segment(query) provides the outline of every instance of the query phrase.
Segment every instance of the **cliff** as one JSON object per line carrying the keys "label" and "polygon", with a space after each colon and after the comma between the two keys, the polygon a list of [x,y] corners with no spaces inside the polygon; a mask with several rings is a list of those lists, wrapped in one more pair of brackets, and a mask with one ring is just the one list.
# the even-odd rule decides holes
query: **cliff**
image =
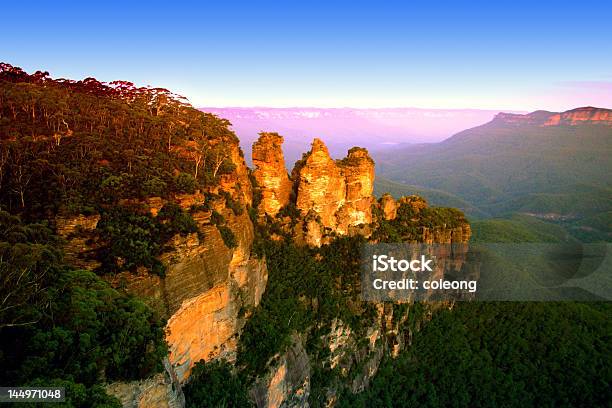
{"label": "cliff", "polygon": [[[143,298],[167,318],[166,337],[169,347],[169,372],[173,373],[180,384],[186,381],[193,366],[197,361],[221,358],[231,361],[235,359],[238,335],[248,316],[245,311],[257,306],[266,288],[267,272],[265,261],[252,256],[255,229],[246,209],[252,202],[252,187],[248,177],[248,170],[236,143],[227,143],[228,156],[234,171],[222,175],[218,182],[205,191],[179,194],[164,198],[154,197],[144,200],[123,200],[120,205],[138,209],[142,213],[158,217],[162,208],[170,203],[176,204],[181,210],[189,214],[197,224],[197,232],[174,235],[165,245],[166,250],[158,257],[165,268],[164,276],[158,276],[145,267],[139,267],[136,272],[126,270],[104,276],[116,287],[120,287]],[[57,216],[55,220],[56,231],[64,240],[67,260],[73,264],[88,269],[95,269],[101,265],[94,256],[103,244],[97,229],[101,216],[97,215]],[[156,406],[145,402],[163,397],[149,395],[154,389],[158,394],[170,383],[167,376],[151,379],[151,383],[114,384],[109,390],[123,400],[140,400],[139,407]],[[224,226],[230,230],[236,241],[235,247],[228,247],[219,227],[211,220],[213,212],[224,219]]]}
{"label": "cliff", "polygon": [[[173,235],[159,259],[166,267],[164,276],[157,276],[146,268],[109,275],[107,279],[114,285],[144,298],[167,317],[166,335],[169,351],[166,373],[142,381],[110,384],[108,390],[122,400],[125,406],[181,406],[180,384],[188,381],[191,369],[197,361],[223,359],[232,362],[236,360],[240,335],[252,309],[259,304],[266,289],[268,272],[265,260],[252,256],[257,230],[277,227],[281,233],[298,244],[320,247],[333,242],[335,237],[361,235],[372,241],[388,239],[379,232],[388,230],[386,223],[401,233],[403,224],[411,225],[400,239],[410,242],[445,243],[467,243],[470,235],[469,224],[460,217],[447,222],[429,221],[433,209],[419,196],[407,196],[396,200],[386,194],[377,201],[373,195],[374,163],[365,149],[354,147],[342,160],[332,160],[323,141],[314,139],[311,150],[294,166],[291,179],[287,174],[281,149],[283,137],[264,132],[253,146],[255,193],[261,193],[259,202],[253,200],[253,189],[248,178],[248,170],[236,145],[229,145],[233,169],[207,190],[132,201],[122,201],[122,205],[136,206],[153,217],[160,217],[170,201],[191,215],[197,224],[197,232]],[[385,355],[396,356],[410,341],[412,334],[435,308],[452,306],[444,303],[427,307],[418,318],[411,317],[412,309],[376,305],[374,321],[357,331],[339,317],[318,327],[325,358],[312,355],[306,346],[312,327],[304,327],[291,336],[291,346],[276,354],[265,371],[258,374],[249,391],[250,398],[260,407],[304,406],[313,392],[332,406],[338,393],[346,387],[353,393],[365,388]],[[100,215],[79,215],[71,218],[56,217],[56,230],[65,240],[66,253],[72,263],[92,269],[100,264],[89,256],[101,242],[96,236]],[[312,388],[313,374],[321,366],[339,372],[338,383]],[[224,224],[235,236],[235,246],[228,246],[214,218],[224,218]],[[244,210],[252,204],[257,205],[257,226]],[[466,254],[455,254],[453,267],[460,268]],[[351,307],[360,310],[366,307],[360,300],[350,300]]]}

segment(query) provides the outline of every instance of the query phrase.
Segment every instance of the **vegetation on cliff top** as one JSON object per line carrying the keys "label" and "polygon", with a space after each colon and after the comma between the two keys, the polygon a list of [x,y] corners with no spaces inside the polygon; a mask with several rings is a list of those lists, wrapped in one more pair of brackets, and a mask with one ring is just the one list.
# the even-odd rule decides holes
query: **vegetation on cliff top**
{"label": "vegetation on cliff top", "polygon": [[[102,83],[93,78],[76,81],[50,78],[45,71],[28,74],[19,68],[0,63],[0,208],[15,214],[27,221],[52,220],[57,216],[101,214],[102,218],[97,231],[103,240],[98,256],[104,272],[143,266],[161,275],[164,269],[156,258],[164,248],[164,242],[174,234],[194,232],[197,228],[189,215],[171,204],[166,204],[158,217],[150,217],[140,206],[148,197],[160,197],[171,201],[174,195],[208,189],[218,184],[220,176],[233,172],[235,167],[230,157],[230,146],[237,143],[236,137],[229,129],[229,122],[193,108],[181,97],[161,88],[144,88],[125,81]],[[232,246],[231,233],[220,228],[225,240]]]}
{"label": "vegetation on cliff top", "polygon": [[90,78],[81,81],[55,80],[40,72],[30,75],[18,68],[1,63],[0,75],[0,205],[11,212],[33,217],[61,212],[76,213],[116,203],[121,199],[166,196],[174,192],[185,192],[214,183],[217,177],[233,170],[227,142],[236,142],[236,137],[228,128],[230,122],[194,109],[181,98],[164,89],[137,87],[128,82],[118,81],[106,84]]}

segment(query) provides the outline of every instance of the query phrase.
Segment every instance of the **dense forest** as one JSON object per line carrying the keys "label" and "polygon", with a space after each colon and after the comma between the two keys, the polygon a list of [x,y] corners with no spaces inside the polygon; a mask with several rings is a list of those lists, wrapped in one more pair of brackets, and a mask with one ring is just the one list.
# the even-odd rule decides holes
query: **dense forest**
{"label": "dense forest", "polygon": [[[79,81],[50,78],[46,72],[27,73],[16,67],[0,64],[0,209],[19,215],[25,221],[53,220],[56,215],[100,214],[102,219],[97,228],[105,241],[97,256],[102,264],[101,272],[115,271],[119,258],[125,270],[143,266],[158,274],[163,275],[163,267],[155,258],[163,251],[165,241],[176,233],[195,232],[190,214],[170,204],[161,210],[161,217],[153,217],[138,209],[138,203],[149,197],[165,198],[173,194],[193,192],[218,183],[219,177],[234,170],[226,141],[236,140],[236,136],[228,128],[229,122],[194,109],[181,97],[161,88],[143,88],[124,81],[116,81],[108,84],[89,78]],[[230,246],[233,242],[233,237],[221,220],[216,223]]]}
{"label": "dense forest", "polygon": [[26,224],[4,211],[0,211],[0,364],[0,382],[5,386],[41,385],[66,387],[67,393],[67,406],[83,407],[96,406],[120,406],[114,398],[108,397],[99,383],[108,381],[137,379],[162,370],[162,359],[167,353],[164,335],[165,322],[141,300],[114,289],[94,273],[69,267],[63,261],[57,238],[43,224]]}
{"label": "dense forest", "polygon": [[384,362],[369,389],[358,395],[346,394],[339,406],[344,407],[524,407],[530,406],[579,407],[608,407],[612,398],[611,384],[612,328],[612,306],[608,303],[577,304],[573,303],[518,303],[514,302],[494,303],[460,303],[451,311],[442,311],[418,333],[412,346],[396,360],[389,359]]}

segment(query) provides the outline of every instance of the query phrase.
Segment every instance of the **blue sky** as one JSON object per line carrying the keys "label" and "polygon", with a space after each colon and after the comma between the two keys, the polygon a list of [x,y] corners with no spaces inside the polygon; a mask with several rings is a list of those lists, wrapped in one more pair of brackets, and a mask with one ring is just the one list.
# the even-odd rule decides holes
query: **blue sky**
{"label": "blue sky", "polygon": [[493,1],[486,2],[386,1],[288,1],[280,2],[171,2],[5,2],[2,6],[2,35],[0,39],[0,60],[31,70],[44,69],[56,77],[82,78],[90,75],[105,81],[124,79],[143,85],[163,86],[188,97],[195,106],[269,106],[479,108],[530,110],[537,109],[564,110],[583,105],[612,107],[612,1],[551,2]]}

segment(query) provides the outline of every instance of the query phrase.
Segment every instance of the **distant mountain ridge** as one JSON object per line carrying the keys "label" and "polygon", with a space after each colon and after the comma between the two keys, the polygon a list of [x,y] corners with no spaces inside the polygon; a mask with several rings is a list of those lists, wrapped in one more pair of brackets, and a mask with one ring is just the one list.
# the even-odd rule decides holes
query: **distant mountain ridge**
{"label": "distant mountain ridge", "polygon": [[574,126],[586,124],[597,124],[612,125],[612,109],[600,108],[588,106],[589,107],[581,107],[563,112],[552,112],[541,110],[535,111],[527,114],[501,113],[497,114],[493,120],[495,123],[499,122],[507,124],[515,124],[519,125],[524,124],[543,126]]}
{"label": "distant mountain ridge", "polygon": [[[524,115],[501,113],[486,124],[462,131],[439,143],[417,144],[388,151],[373,151],[372,155],[383,178],[427,191],[435,190],[438,194],[435,199],[446,199],[457,196],[468,204],[457,205],[471,215],[485,214],[496,217],[520,213],[569,224],[576,236],[584,237],[587,232],[591,237],[609,239],[608,221],[612,212],[612,109],[584,107],[559,113],[543,111],[537,111]],[[410,191],[394,184],[393,189]],[[441,191],[452,196],[439,195]]]}

